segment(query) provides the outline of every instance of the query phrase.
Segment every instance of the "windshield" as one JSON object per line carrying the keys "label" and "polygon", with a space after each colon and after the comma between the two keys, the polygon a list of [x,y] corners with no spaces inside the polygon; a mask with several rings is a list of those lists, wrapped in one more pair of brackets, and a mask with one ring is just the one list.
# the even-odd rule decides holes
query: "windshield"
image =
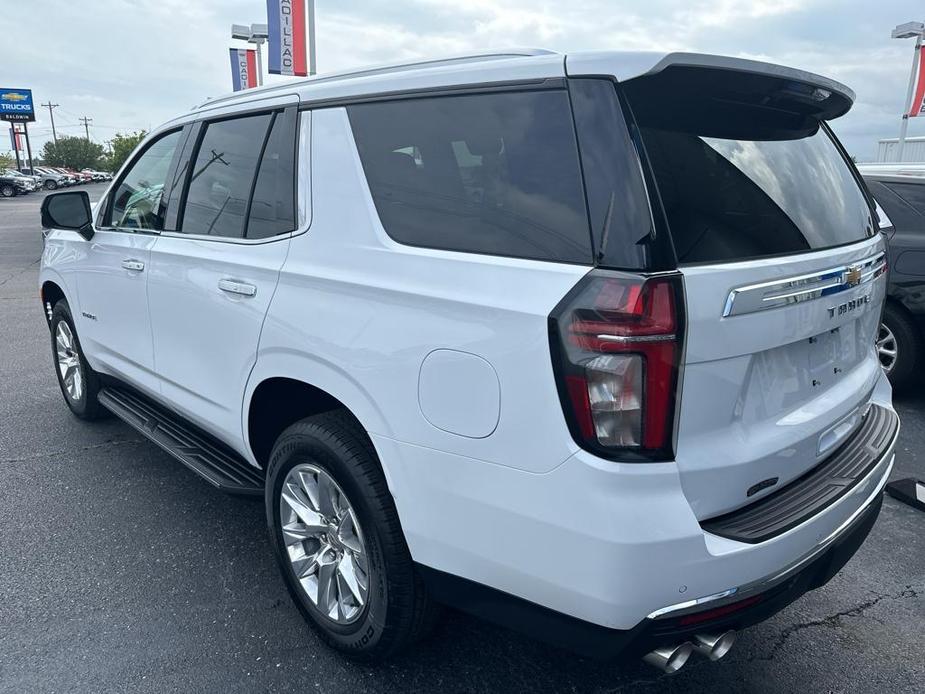
{"label": "windshield", "polygon": [[716,262],[815,250],[858,241],[872,235],[874,227],[867,200],[834,142],[823,128],[793,139],[726,139],[683,132],[643,128],[643,138],[653,166],[680,262]]}

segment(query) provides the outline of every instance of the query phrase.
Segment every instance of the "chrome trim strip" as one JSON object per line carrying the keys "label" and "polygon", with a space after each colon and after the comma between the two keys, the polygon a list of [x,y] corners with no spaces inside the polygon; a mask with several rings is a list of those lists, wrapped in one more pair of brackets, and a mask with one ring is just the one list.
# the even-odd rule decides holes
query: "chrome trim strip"
{"label": "chrome trim strip", "polygon": [[870,282],[881,276],[886,271],[886,256],[884,252],[879,253],[852,264],[843,265],[811,273],[735,288],[730,291],[724,306],[722,316],[727,317],[751,313],[815,299],[845,291]]}
{"label": "chrome trim strip", "polygon": [[[886,448],[886,452],[881,461],[890,455],[889,462],[874,490],[860,507],[806,555],[779,572],[744,585],[692,600],[674,604],[654,611],[647,615],[646,619],[659,619],[709,603],[715,602],[731,596],[744,599],[751,595],[765,592],[794,574],[818,557],[832,544],[843,535],[870,506],[883,491],[895,463],[895,445],[898,439],[900,427],[897,427],[894,437]],[[801,526],[787,532],[792,532]]]}
{"label": "chrome trim strip", "polygon": [[624,336],[604,334],[596,336],[600,340],[625,344],[651,342],[675,341],[677,335],[671,334],[647,335],[635,336]]}

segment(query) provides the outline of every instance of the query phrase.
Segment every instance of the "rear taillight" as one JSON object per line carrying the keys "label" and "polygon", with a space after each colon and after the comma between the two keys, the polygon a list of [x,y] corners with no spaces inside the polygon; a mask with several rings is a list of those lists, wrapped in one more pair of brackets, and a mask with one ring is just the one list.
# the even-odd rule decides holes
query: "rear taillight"
{"label": "rear taillight", "polygon": [[667,459],[671,457],[674,414],[683,331],[683,300],[679,275],[664,275],[648,278],[623,273],[595,270],[588,274],[555,309],[550,317],[552,355],[563,408],[573,436],[582,447],[602,456],[620,459]]}

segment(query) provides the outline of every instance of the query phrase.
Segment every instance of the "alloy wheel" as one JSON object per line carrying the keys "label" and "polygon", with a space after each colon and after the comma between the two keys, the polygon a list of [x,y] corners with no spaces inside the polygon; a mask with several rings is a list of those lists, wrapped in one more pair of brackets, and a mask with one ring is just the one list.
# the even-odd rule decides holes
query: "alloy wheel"
{"label": "alloy wheel", "polygon": [[73,334],[67,322],[63,320],[57,324],[56,333],[56,353],[59,372],[68,395],[72,402],[77,402],[81,399],[84,388],[84,382],[81,364]]}
{"label": "alloy wheel", "polygon": [[287,554],[298,582],[307,597],[322,615],[340,625],[347,625],[360,617],[368,601],[370,580],[367,550],[355,511],[341,488],[326,471],[312,464],[304,463],[291,468],[283,483],[279,499],[281,531]]}
{"label": "alloy wheel", "polygon": [[882,323],[879,330],[876,346],[881,365],[886,373],[889,375],[895,366],[898,354],[898,345],[894,334],[886,324]]}

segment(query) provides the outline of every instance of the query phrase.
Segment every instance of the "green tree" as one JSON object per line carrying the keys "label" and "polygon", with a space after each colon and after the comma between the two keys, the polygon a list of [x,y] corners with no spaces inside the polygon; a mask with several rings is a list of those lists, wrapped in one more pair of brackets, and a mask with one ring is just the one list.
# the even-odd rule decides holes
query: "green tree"
{"label": "green tree", "polygon": [[104,153],[102,145],[93,142],[81,137],[59,137],[57,143],[49,141],[45,143],[41,157],[49,166],[60,166],[80,170],[85,168],[96,169]]}
{"label": "green tree", "polygon": [[0,153],[0,170],[9,169],[14,169],[16,166],[15,158],[8,154],[4,153]]}
{"label": "green tree", "polygon": [[106,163],[109,170],[114,172],[120,168],[125,161],[148,133],[143,130],[128,134],[116,133],[111,142],[111,146],[112,150]]}

